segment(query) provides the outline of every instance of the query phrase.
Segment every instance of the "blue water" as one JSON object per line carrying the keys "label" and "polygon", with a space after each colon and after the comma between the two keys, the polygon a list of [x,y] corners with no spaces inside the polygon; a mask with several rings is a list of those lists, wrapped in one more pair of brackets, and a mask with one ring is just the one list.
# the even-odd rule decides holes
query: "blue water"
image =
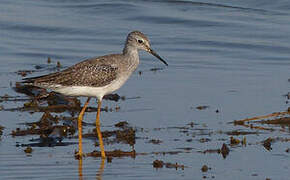
{"label": "blue water", "polygon": [[[232,121],[286,110],[290,106],[285,103],[286,99],[283,95],[289,92],[290,64],[290,2],[282,0],[274,1],[257,0],[253,1],[172,1],[98,1],[88,0],[84,1],[72,0],[36,1],[30,0],[18,1],[0,0],[0,95],[23,96],[13,91],[10,84],[20,81],[22,77],[14,73],[19,70],[31,70],[36,65],[42,66],[46,64],[47,57],[51,57],[53,62],[60,61],[64,68],[90,57],[121,52],[127,35],[131,30],[140,30],[148,36],[154,49],[169,63],[167,68],[152,56],[144,52],[140,53],[141,63],[137,71],[132,77],[117,93],[123,96],[140,98],[117,102],[104,101],[104,106],[121,106],[120,112],[101,113],[102,130],[110,129],[118,121],[126,121],[136,128],[141,128],[146,131],[137,131],[137,141],[134,149],[139,152],[175,151],[185,147],[193,148],[189,152],[175,155],[156,155],[138,156],[134,159],[128,158],[113,159],[113,163],[106,163],[101,179],[201,179],[205,176],[210,179],[288,179],[290,174],[289,167],[289,154],[284,151],[290,147],[289,142],[277,142],[272,145],[273,150],[269,152],[259,143],[269,137],[289,138],[289,127],[274,126],[274,131],[252,130],[227,123]],[[20,123],[37,121],[43,114],[37,113],[0,111],[1,116],[0,123],[5,129],[0,142],[0,171],[2,179],[79,179],[78,162],[73,156],[78,145],[59,147],[43,147],[35,148],[31,156],[26,156],[21,147],[16,147],[16,143],[28,143],[32,137],[11,137],[10,132],[18,127],[22,127]],[[223,143],[229,144],[229,136],[219,132],[236,130],[259,131],[260,135],[247,135],[248,147],[232,147],[229,155],[225,160],[218,154],[203,154],[196,151],[220,148]],[[101,161],[96,158],[86,158],[83,162],[83,179],[96,178]],[[168,162],[183,164],[188,167],[183,170],[164,168],[156,170],[151,164],[156,158]],[[84,151],[89,152],[97,148],[91,140],[84,140]],[[130,150],[129,145],[105,145],[107,150],[119,149]],[[85,117],[85,122],[94,122],[95,113],[88,113]],[[19,106],[22,103],[2,102],[4,108]],[[149,144],[146,138],[163,140],[160,145]],[[194,109],[200,105],[210,105],[209,109],[201,111]],[[213,168],[204,174],[200,168],[205,164]],[[32,74],[39,75],[50,73],[49,68]],[[200,143],[199,138],[211,138],[210,142]],[[187,134],[175,127],[188,127]],[[198,124],[192,128],[186,124],[192,122]],[[150,68],[164,68],[160,71],[154,72]],[[77,142],[76,138],[67,141]],[[138,75],[138,71],[142,71],[142,76]],[[153,128],[162,128],[158,132]],[[216,113],[217,108],[221,113]],[[192,138],[191,142],[185,141]]]}

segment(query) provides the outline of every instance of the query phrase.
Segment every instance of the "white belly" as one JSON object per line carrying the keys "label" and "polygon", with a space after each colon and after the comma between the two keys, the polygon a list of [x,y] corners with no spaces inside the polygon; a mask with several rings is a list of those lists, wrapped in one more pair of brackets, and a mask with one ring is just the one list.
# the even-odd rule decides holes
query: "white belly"
{"label": "white belly", "polygon": [[103,96],[107,94],[109,94],[117,90],[118,89],[125,83],[129,76],[125,77],[119,78],[113,81],[109,84],[105,86],[101,87],[80,86],[66,86],[51,88],[53,91],[69,96],[78,96],[95,97],[99,99],[100,100],[102,100]]}

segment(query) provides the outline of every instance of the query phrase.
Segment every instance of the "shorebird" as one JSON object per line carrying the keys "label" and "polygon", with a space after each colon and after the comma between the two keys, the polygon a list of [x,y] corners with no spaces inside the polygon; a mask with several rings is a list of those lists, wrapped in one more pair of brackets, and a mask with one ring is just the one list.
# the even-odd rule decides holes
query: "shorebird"
{"label": "shorebird", "polygon": [[91,98],[97,98],[98,104],[96,119],[96,127],[102,158],[106,158],[100,127],[100,113],[103,96],[111,93],[119,89],[124,84],[139,65],[139,57],[138,50],[144,50],[156,57],[166,65],[168,66],[167,62],[160,57],[155,51],[151,49],[150,42],[148,38],[144,34],[139,31],[133,31],[128,34],[122,54],[112,54],[88,59],[78,63],[62,71],[41,76],[24,79],[24,84],[36,86],[42,88],[48,89],[67,96],[81,96],[88,97],[78,117],[78,128],[79,148],[78,155],[81,159],[83,154],[82,147],[82,124],[83,116]]}

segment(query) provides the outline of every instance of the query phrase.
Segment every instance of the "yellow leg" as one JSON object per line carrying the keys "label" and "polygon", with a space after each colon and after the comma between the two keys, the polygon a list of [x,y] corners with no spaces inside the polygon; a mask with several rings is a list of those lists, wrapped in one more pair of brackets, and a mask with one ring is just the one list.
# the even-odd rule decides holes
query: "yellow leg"
{"label": "yellow leg", "polygon": [[101,152],[101,157],[104,158],[106,157],[104,149],[104,146],[101,132],[100,127],[100,115],[101,105],[102,101],[100,100],[98,100],[98,107],[96,121],[96,128],[98,136],[100,146]]}
{"label": "yellow leg", "polygon": [[83,154],[82,147],[82,124],[83,116],[88,105],[90,100],[90,98],[88,98],[81,111],[78,117],[78,130],[79,146],[79,150],[78,154],[81,159]]}

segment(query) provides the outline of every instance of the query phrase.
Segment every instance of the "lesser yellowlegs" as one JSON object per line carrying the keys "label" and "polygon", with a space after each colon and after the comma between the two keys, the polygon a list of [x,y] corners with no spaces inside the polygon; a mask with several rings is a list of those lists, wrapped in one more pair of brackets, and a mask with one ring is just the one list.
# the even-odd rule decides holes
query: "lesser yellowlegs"
{"label": "lesser yellowlegs", "polygon": [[43,88],[50,89],[53,91],[69,96],[84,96],[88,98],[81,111],[78,117],[79,157],[82,158],[82,121],[84,113],[89,103],[91,97],[96,97],[98,100],[98,107],[96,119],[96,126],[101,152],[102,158],[105,158],[105,154],[101,131],[100,130],[100,110],[103,96],[114,92],[122,86],[136,69],[139,63],[139,57],[138,50],[145,50],[159,59],[166,65],[168,65],[156,52],[151,49],[149,39],[142,33],[138,31],[134,31],[128,34],[123,52],[120,54],[114,54],[88,59],[76,64],[62,71],[42,76],[29,78],[24,79],[24,83]]}

